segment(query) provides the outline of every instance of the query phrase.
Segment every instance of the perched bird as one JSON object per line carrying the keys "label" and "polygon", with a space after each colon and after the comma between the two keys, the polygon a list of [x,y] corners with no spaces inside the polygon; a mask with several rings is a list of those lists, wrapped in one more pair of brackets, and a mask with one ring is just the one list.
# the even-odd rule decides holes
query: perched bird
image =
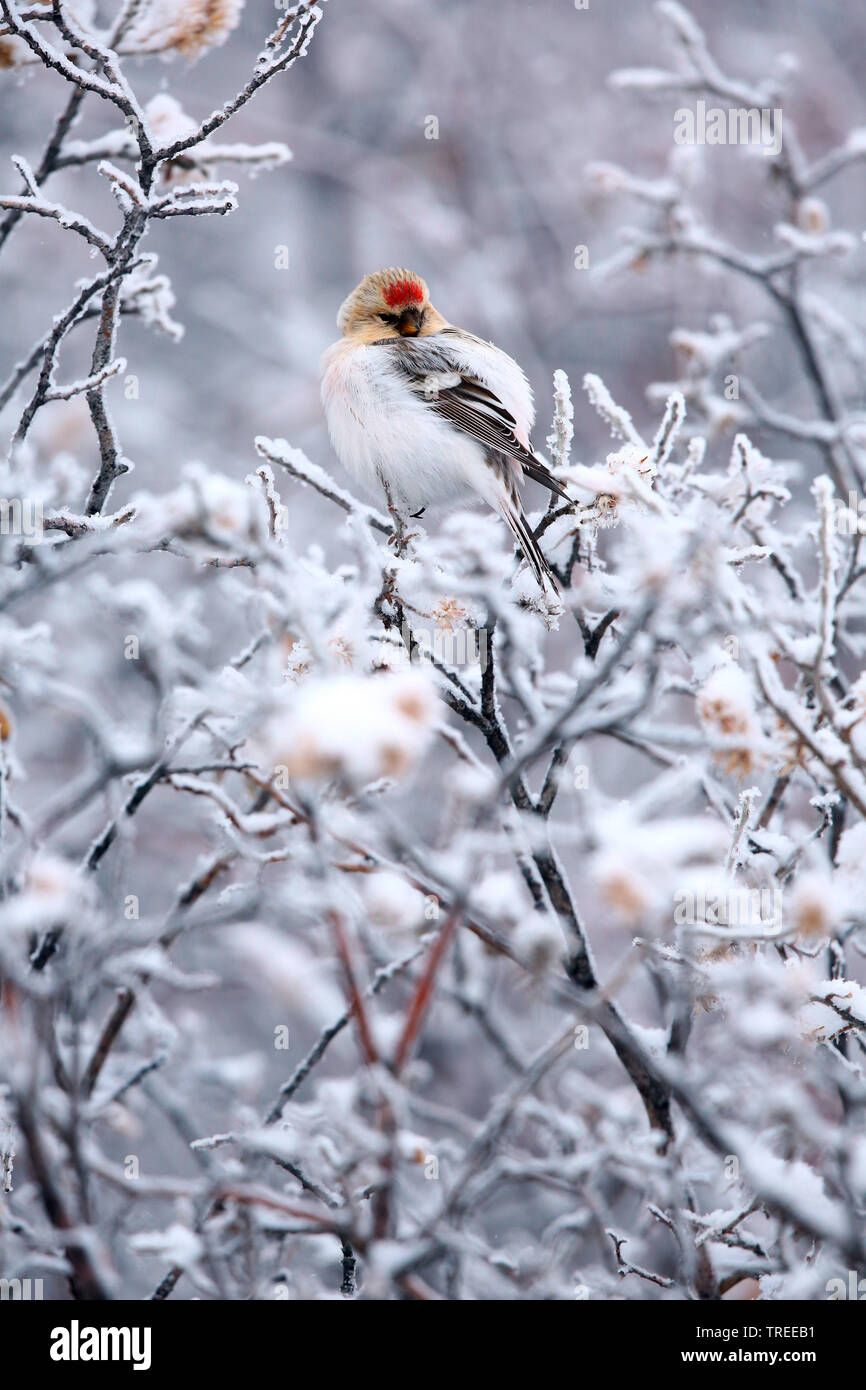
{"label": "perched bird", "polygon": [[366,276],[341,305],[336,322],[342,336],[322,357],[322,398],[333,446],[344,467],[370,490],[382,485],[397,510],[417,516],[429,504],[477,495],[502,514],[542,587],[556,582],[523,511],[519,488],[527,475],[567,501],[571,500],[529,443],[534,414],[531,389],[521,368],[502,350],[447,321],[431,304],[425,280],[404,268],[388,268]]}

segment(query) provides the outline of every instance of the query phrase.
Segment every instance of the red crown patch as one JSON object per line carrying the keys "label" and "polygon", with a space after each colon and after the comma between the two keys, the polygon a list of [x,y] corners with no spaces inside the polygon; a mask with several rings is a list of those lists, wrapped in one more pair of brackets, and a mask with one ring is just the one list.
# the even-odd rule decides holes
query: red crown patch
{"label": "red crown patch", "polygon": [[424,295],[422,288],[416,281],[401,279],[390,284],[383,289],[383,297],[386,303],[392,308],[402,304],[413,302],[419,303],[423,301]]}

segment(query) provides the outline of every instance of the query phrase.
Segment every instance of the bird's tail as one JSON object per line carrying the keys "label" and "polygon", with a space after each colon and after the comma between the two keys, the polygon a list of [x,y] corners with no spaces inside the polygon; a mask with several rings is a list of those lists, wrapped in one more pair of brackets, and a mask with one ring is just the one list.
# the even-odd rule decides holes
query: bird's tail
{"label": "bird's tail", "polygon": [[530,527],[517,499],[500,502],[500,513],[512,532],[525,558],[530,565],[540,586],[544,588],[549,585],[555,592],[559,592],[559,584]]}

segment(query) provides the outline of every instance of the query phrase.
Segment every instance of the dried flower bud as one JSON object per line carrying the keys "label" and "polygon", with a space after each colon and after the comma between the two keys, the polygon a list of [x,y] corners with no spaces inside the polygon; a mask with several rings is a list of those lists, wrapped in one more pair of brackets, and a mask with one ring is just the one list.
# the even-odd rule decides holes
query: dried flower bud
{"label": "dried flower bud", "polygon": [[177,52],[190,59],[198,58],[205,52],[224,43],[240,21],[244,0],[152,0],[140,20],[132,30],[129,40],[130,46],[141,51],[166,53]]}

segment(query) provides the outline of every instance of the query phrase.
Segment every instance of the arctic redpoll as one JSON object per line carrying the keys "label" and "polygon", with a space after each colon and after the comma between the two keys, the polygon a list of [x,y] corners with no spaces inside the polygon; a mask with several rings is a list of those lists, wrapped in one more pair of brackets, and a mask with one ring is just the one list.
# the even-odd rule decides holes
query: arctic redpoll
{"label": "arctic redpoll", "polygon": [[403,268],[390,268],[366,276],[342,304],[336,321],[343,337],[326,351],[322,360],[322,397],[333,447],[345,468],[368,488],[383,487],[397,512],[417,515],[430,504],[476,495],[501,512],[541,585],[554,578],[521,506],[520,487],[526,475],[567,500],[571,500],[529,443],[534,414],[531,389],[521,368],[502,350],[447,321],[430,303],[427,286],[422,278]]}

